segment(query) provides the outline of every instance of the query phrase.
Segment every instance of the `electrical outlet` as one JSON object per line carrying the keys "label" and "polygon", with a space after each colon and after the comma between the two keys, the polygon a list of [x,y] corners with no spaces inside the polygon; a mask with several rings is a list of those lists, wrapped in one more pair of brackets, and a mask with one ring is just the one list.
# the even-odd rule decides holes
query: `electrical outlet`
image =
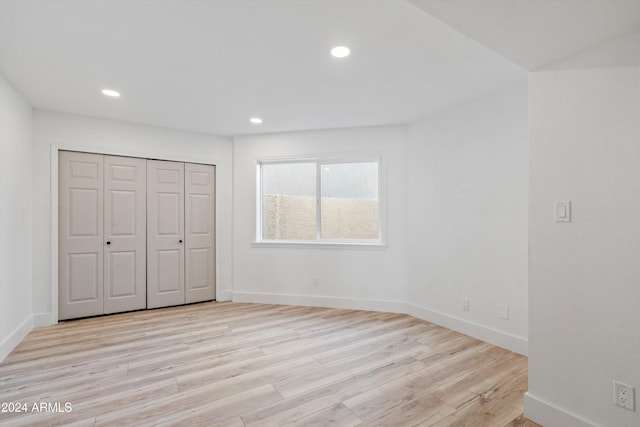
{"label": "electrical outlet", "polygon": [[465,311],[470,311],[470,303],[469,299],[463,298],[462,301],[462,310]]}
{"label": "electrical outlet", "polygon": [[312,282],[312,286],[316,287],[319,286],[320,280],[319,282],[319,278],[315,277],[317,278],[313,278]]}
{"label": "electrical outlet", "polygon": [[635,391],[634,387],[629,385],[614,381],[614,404],[635,412]]}

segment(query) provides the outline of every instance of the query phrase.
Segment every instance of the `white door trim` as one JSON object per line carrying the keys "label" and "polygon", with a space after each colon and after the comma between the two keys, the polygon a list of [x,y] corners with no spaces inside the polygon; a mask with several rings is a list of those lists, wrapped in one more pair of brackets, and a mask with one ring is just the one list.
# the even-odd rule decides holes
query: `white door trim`
{"label": "white door trim", "polygon": [[[74,144],[51,144],[51,175],[50,179],[51,185],[51,260],[51,324],[57,324],[59,320],[58,305],[58,167],[58,159],[59,151],[75,151],[96,154],[135,157],[140,158],[206,164],[216,166],[223,164],[222,160],[215,158],[193,157],[187,155],[171,156],[161,153],[130,151],[116,151],[107,148],[101,149],[89,149],[83,146]],[[216,298],[223,293],[219,288],[221,281],[220,275],[221,267],[221,247],[220,218],[224,215],[220,215],[216,211],[215,220],[216,237],[215,235],[216,253]],[[216,179],[216,194],[222,193],[218,186],[219,180]]]}

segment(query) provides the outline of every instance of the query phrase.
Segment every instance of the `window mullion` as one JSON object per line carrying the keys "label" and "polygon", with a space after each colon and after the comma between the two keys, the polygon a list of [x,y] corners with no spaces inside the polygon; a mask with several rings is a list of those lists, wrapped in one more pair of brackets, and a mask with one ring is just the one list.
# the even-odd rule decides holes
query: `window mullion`
{"label": "window mullion", "polygon": [[259,210],[257,213],[256,223],[257,237],[258,240],[263,240],[264,236],[263,230],[265,225],[263,224],[264,218],[264,209],[263,202],[264,204],[263,186],[264,176],[262,163],[258,163],[257,179],[256,186],[258,190],[257,193],[257,206],[259,206]]}
{"label": "window mullion", "polygon": [[321,224],[322,224],[321,217],[321,163],[316,161],[316,240],[321,240],[322,233]]}

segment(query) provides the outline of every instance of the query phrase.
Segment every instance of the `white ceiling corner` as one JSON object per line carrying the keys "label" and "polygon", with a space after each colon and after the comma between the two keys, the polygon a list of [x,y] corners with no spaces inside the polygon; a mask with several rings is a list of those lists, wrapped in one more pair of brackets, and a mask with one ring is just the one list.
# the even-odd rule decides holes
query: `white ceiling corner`
{"label": "white ceiling corner", "polygon": [[427,13],[474,39],[527,70],[535,70],[552,63],[582,52],[606,42],[640,30],[640,0],[407,0]]}

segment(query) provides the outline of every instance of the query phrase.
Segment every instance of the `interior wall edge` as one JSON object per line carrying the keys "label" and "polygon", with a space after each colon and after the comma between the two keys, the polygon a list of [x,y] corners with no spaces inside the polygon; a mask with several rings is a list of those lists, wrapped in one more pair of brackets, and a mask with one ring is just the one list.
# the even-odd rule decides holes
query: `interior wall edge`
{"label": "interior wall edge", "polygon": [[0,360],[4,359],[31,329],[33,288],[33,219],[34,215],[33,200],[32,162],[33,110],[29,101],[0,73],[0,195],[3,199],[0,203]]}

